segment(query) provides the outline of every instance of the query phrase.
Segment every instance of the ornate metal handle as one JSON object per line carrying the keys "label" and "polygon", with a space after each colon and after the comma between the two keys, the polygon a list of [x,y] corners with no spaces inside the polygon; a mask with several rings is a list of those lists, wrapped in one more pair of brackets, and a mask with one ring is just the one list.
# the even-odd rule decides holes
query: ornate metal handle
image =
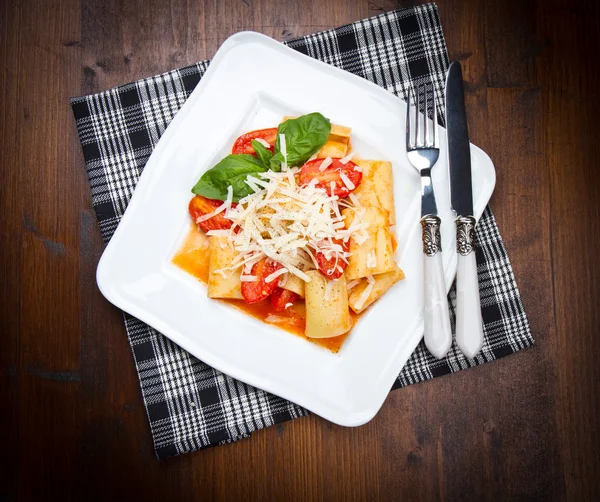
{"label": "ornate metal handle", "polygon": [[438,251],[442,252],[440,230],[441,220],[438,216],[432,215],[426,215],[421,219],[422,231],[423,252],[428,256],[434,256]]}
{"label": "ornate metal handle", "polygon": [[462,255],[465,256],[469,255],[475,248],[475,227],[476,221],[474,217],[470,216],[460,216],[455,220],[456,226],[456,238],[457,252]]}

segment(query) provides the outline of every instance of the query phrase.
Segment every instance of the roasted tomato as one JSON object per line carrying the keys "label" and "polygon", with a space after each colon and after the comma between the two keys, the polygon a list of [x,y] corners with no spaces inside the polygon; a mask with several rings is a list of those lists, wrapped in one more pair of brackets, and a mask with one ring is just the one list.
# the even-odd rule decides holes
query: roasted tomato
{"label": "roasted tomato", "polygon": [[232,149],[232,154],[247,154],[256,155],[253,147],[252,146],[252,140],[261,139],[267,142],[270,146],[269,150],[273,152],[276,141],[278,128],[270,128],[266,129],[256,130],[242,135],[236,139]]}
{"label": "roasted tomato", "polygon": [[272,294],[270,296],[270,301],[276,311],[283,311],[290,306],[297,300],[298,296],[297,294],[291,291],[284,289],[280,287],[276,287]]}
{"label": "roasted tomato", "polygon": [[278,279],[275,279],[269,282],[265,280],[268,276],[280,269],[283,265],[268,258],[263,258],[253,266],[250,275],[257,277],[257,280],[252,282],[241,282],[241,289],[242,295],[248,304],[256,303],[269,297],[277,287]]}
{"label": "roasted tomato", "polygon": [[[223,213],[220,213],[208,219],[198,223],[197,220],[200,217],[213,212],[220,206],[223,204],[223,201],[211,199],[202,196],[196,195],[190,201],[188,208],[190,214],[192,218],[200,227],[203,231],[207,232],[211,230],[226,229],[231,228],[233,222],[225,217]],[[235,207],[236,203],[232,203],[232,207]]]}
{"label": "roasted tomato", "polygon": [[[315,159],[304,164],[300,171],[300,185],[308,185],[313,179],[317,180],[316,187],[323,188],[331,195],[335,195],[339,197],[345,197],[357,187],[362,182],[362,172],[355,170],[356,164],[349,160],[345,165],[341,163],[339,158],[333,158],[331,164],[324,170],[320,172],[320,167],[324,159]],[[346,176],[349,183],[344,183],[343,176]]]}
{"label": "roasted tomato", "polygon": [[[347,266],[347,262],[340,258],[336,259],[335,255],[332,252],[329,260],[323,251],[318,250],[314,253],[318,265],[318,269],[324,277],[332,280],[341,277]],[[344,252],[348,251],[349,247],[348,243],[345,243],[341,240],[335,239],[334,243],[342,246]]]}

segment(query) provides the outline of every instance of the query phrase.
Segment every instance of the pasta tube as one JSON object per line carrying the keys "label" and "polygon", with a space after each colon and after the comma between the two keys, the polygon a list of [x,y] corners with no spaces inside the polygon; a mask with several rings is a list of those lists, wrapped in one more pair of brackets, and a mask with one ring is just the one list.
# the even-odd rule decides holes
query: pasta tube
{"label": "pasta tube", "polygon": [[362,279],[360,283],[351,290],[349,297],[349,305],[352,310],[358,314],[364,310],[384,294],[396,283],[405,277],[403,271],[397,267],[394,271],[373,276],[373,282],[369,283],[366,279]]}
{"label": "pasta tube", "polygon": [[[378,207],[368,207],[361,210],[365,213],[361,216],[361,222],[369,224],[366,229],[354,233],[350,240],[350,251],[351,255],[348,260],[348,266],[345,273],[347,279],[352,280],[393,271],[396,267],[394,256],[392,235],[389,229],[389,223],[386,211]],[[357,214],[360,216],[361,212],[356,212],[352,209],[343,210],[346,227],[349,228]]]}
{"label": "pasta tube", "polygon": [[353,327],[348,307],[348,297],[346,281],[343,275],[337,280],[333,281],[326,279],[318,270],[306,271],[311,280],[305,284],[306,318],[305,335],[310,338],[328,338],[338,336],[349,331]]}
{"label": "pasta tube", "polygon": [[287,273],[284,280],[281,281],[280,287],[298,294],[301,298],[305,298],[305,282],[298,277],[290,273]]}
{"label": "pasta tube", "polygon": [[392,167],[391,162],[375,160],[353,160],[362,170],[362,180],[360,184],[356,189],[354,193],[363,207],[368,207],[372,206],[379,207],[387,211],[390,225],[395,225],[396,220],[395,216]]}
{"label": "pasta tube", "polygon": [[233,271],[224,271],[223,269],[230,266],[236,256],[236,252],[230,245],[226,237],[211,236],[209,239],[209,263],[208,286],[208,297],[215,298],[243,299],[241,291],[240,269]]}

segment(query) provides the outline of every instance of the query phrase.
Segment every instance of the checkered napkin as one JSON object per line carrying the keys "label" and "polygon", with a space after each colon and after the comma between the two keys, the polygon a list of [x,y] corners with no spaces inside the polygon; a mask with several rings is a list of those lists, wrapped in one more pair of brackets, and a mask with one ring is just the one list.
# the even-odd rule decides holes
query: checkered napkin
{"label": "checkered napkin", "polygon": [[[236,380],[206,365],[136,318],[124,313],[126,329],[133,353],[157,455],[161,458],[248,437],[252,431],[308,414],[306,410],[292,403]],[[93,203],[104,239],[108,243],[122,217],[149,156],[168,125],[200,80],[209,65],[207,61],[71,101],[91,187]],[[413,8],[394,11],[338,28],[287,42],[288,47],[372,81],[404,99],[410,87],[423,81],[432,81],[437,91],[440,118],[444,114],[443,91],[448,58],[436,6],[429,4]],[[533,342],[508,257],[491,211],[487,207],[479,223],[477,260],[485,339],[482,352],[474,359],[466,359],[454,345],[445,359],[438,361],[420,344],[396,380],[394,388],[405,386],[488,362],[530,346]],[[449,295],[453,317],[455,302],[454,287]]]}

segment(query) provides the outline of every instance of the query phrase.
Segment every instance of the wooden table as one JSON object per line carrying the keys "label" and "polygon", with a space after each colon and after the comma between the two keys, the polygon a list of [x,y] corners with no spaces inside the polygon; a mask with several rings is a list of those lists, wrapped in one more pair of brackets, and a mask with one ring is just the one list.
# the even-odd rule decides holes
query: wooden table
{"label": "wooden table", "polygon": [[95,270],[103,245],[92,207],[83,161],[68,97],[101,90],[210,57],[229,35],[249,28],[282,40],[329,28],[416,2],[229,0],[120,2],[116,0],[3,0],[0,4],[0,292],[0,429],[2,433],[0,500],[169,500],[192,499],[241,500],[251,498],[270,500],[591,500],[600,496],[599,477],[600,284],[598,258],[600,141],[598,137],[600,12],[597,1],[439,0],[439,9],[451,58],[464,62],[471,138],[495,160],[498,179],[492,205],[512,261],[536,343],[534,348],[496,362],[391,393],[377,417],[363,428],[341,428],[314,416],[256,432],[251,439],[157,462],[120,312],[103,299],[95,284]]}

